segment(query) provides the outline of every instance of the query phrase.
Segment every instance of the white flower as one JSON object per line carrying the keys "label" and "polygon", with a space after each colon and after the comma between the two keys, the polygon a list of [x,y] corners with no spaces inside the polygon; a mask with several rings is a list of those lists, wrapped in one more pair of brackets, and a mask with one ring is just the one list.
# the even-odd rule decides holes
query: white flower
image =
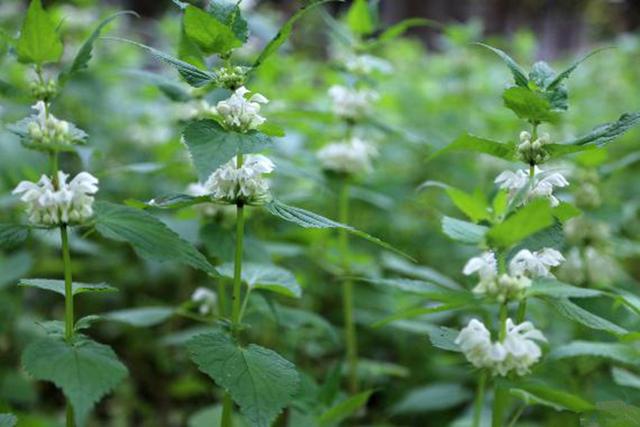
{"label": "white flower", "polygon": [[541,356],[542,352],[536,341],[546,342],[544,335],[534,327],[532,323],[527,321],[517,325],[510,319],[506,319],[506,336],[502,342],[492,342],[490,333],[483,323],[473,318],[466,327],[461,330],[455,341],[469,362],[477,368],[488,368],[496,375],[505,376],[512,371],[521,376],[527,374],[533,364],[537,363]]}
{"label": "white flower", "polygon": [[[567,187],[569,184],[565,177],[559,172],[544,172],[535,166],[533,179],[527,195],[523,200],[523,203],[535,198],[543,197],[548,198],[554,207],[558,205],[559,201],[553,194],[554,187]],[[515,172],[511,171],[504,171],[497,176],[494,182],[502,189],[506,189],[509,193],[511,198],[515,197],[518,192],[524,188],[530,185],[531,178],[527,170],[522,169]]]}
{"label": "white flower", "polygon": [[371,171],[372,167],[371,160],[377,154],[377,150],[371,145],[356,137],[354,137],[347,141],[334,143],[329,144],[318,151],[317,156],[321,163],[324,169],[336,172],[353,174]]}
{"label": "white flower", "polygon": [[215,109],[222,119],[226,127],[241,132],[245,132],[249,130],[256,129],[267,120],[259,114],[261,109],[261,104],[266,104],[270,101],[261,94],[257,93],[246,99],[246,96],[250,91],[243,86],[236,90],[228,99],[218,102]]}
{"label": "white flower", "polygon": [[62,145],[69,145],[75,143],[82,143],[86,138],[86,134],[82,131],[70,123],[59,119],[47,112],[47,106],[44,101],[38,101],[32,108],[36,113],[11,126],[10,129],[24,138],[27,142],[44,148],[47,145],[53,144]]}
{"label": "white flower", "polygon": [[233,204],[239,201],[250,204],[261,204],[267,201],[270,196],[268,181],[262,176],[273,171],[275,166],[269,158],[259,154],[250,154],[244,156],[242,165],[238,168],[237,165],[237,158],[235,157],[212,173],[204,185],[209,194],[215,199]]}
{"label": "white flower", "polygon": [[370,108],[372,103],[378,99],[378,94],[373,91],[364,89],[360,90],[344,87],[345,86],[334,85],[329,90],[329,95],[332,100],[334,113],[339,116],[350,119],[354,119],[366,115]]}
{"label": "white flower", "polygon": [[345,61],[345,66],[347,70],[353,73],[363,75],[368,75],[377,72],[384,74],[389,74],[393,71],[393,67],[388,61],[371,55],[364,54],[360,55],[356,55],[349,58]]}
{"label": "white flower", "polygon": [[550,272],[550,267],[555,267],[561,264],[565,259],[559,251],[551,248],[545,248],[541,250],[532,252],[527,249],[520,250],[511,260],[509,264],[509,270],[511,275],[525,275],[532,278],[539,277],[555,277]]}
{"label": "white flower", "polygon": [[497,274],[497,263],[495,255],[492,251],[487,251],[476,257],[474,257],[468,260],[463,269],[463,274],[470,275],[477,272],[481,279],[493,279]]}
{"label": "white flower", "polygon": [[92,207],[94,199],[93,195],[98,191],[98,180],[87,172],[81,172],[67,184],[68,175],[58,170],[55,183],[48,177],[43,175],[37,183],[23,181],[13,190],[13,194],[21,194],[20,200],[27,204],[27,212],[29,219],[33,224],[50,226],[54,225],[84,222],[93,215]]}
{"label": "white flower", "polygon": [[198,287],[192,295],[191,300],[199,304],[198,310],[201,315],[207,315],[213,312],[216,308],[217,296],[215,292],[209,289],[202,287]]}

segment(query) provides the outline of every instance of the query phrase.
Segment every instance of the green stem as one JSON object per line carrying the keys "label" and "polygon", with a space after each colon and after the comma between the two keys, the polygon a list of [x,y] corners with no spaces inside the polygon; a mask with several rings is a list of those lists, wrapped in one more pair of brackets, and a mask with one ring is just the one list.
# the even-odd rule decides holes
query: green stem
{"label": "green stem", "polygon": [[484,403],[485,390],[487,375],[487,371],[481,371],[478,381],[475,399],[474,403],[473,422],[472,427],[480,427],[481,420]]}
{"label": "green stem", "polygon": [[219,278],[217,283],[218,297],[217,299],[218,303],[219,316],[224,319],[227,315],[226,289],[224,279],[223,278]]}
{"label": "green stem", "polygon": [[524,321],[526,314],[527,304],[527,300],[528,299],[524,298],[520,301],[518,308],[516,316],[516,323],[520,323]]}
{"label": "green stem", "polygon": [[[353,309],[353,284],[351,280],[345,279],[342,286],[343,292],[342,298],[346,346],[346,353],[348,369],[348,383],[350,392],[356,394],[358,389],[357,366],[358,361],[357,346],[357,333],[354,320]],[[339,221],[344,224],[347,224],[349,219],[349,184],[346,179],[342,183],[339,196]],[[343,261],[344,274],[348,276],[349,264],[349,246],[348,235],[345,229],[339,229],[339,236],[340,250]]]}
{"label": "green stem", "polygon": [[496,382],[495,387],[493,407],[492,418],[492,427],[505,427],[503,422],[505,417],[509,399],[508,388],[501,386]]}
{"label": "green stem", "polygon": [[233,410],[233,402],[229,394],[226,391],[223,400],[223,408],[221,420],[221,427],[233,427],[233,420],[232,416]]}
{"label": "green stem", "polygon": [[501,342],[506,338],[507,328],[506,322],[508,315],[508,309],[507,302],[504,302],[500,307],[500,322],[499,339]]}
{"label": "green stem", "polygon": [[518,409],[514,414],[511,420],[508,425],[508,427],[516,427],[516,423],[526,408],[526,405],[523,405],[518,408]]}
{"label": "green stem", "polygon": [[[65,340],[70,343],[73,338],[74,332],[74,307],[72,281],[71,261],[68,238],[67,224],[62,224],[60,227],[64,273],[65,291]],[[66,427],[75,427],[74,410],[68,401],[66,407]]]}
{"label": "green stem", "polygon": [[243,317],[247,306],[250,294],[250,289],[248,289],[245,293],[241,307],[239,317],[239,322],[241,323]]}

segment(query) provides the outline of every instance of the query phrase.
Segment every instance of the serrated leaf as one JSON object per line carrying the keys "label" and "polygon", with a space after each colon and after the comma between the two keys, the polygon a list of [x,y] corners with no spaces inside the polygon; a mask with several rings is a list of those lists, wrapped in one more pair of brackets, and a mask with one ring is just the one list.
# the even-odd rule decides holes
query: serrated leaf
{"label": "serrated leaf", "polygon": [[476,245],[482,242],[486,234],[489,229],[487,227],[469,222],[453,218],[447,216],[443,216],[441,223],[443,233],[455,241],[463,243]]}
{"label": "serrated leaf", "polygon": [[42,64],[52,62],[58,62],[63,54],[63,45],[57,30],[56,25],[49,14],[43,8],[40,0],[32,0],[27,11],[16,46],[16,51],[19,62]]}
{"label": "serrated leaf", "polygon": [[563,144],[579,145],[592,144],[601,147],[614,140],[640,123],[640,112],[634,113],[626,113],[621,115],[619,119],[615,122],[606,123],[598,126],[586,135],[568,141]]}
{"label": "serrated leaf", "polygon": [[352,416],[365,405],[374,391],[375,390],[366,390],[368,391],[361,392],[342,401],[333,406],[321,414],[318,420],[320,426],[334,425]]}
{"label": "serrated leaf", "polygon": [[30,228],[27,226],[19,224],[4,223],[0,223],[0,248],[10,249],[23,242],[29,235]]}
{"label": "serrated leaf", "polygon": [[72,343],[67,343],[63,338],[49,337],[39,339],[31,343],[24,351],[22,361],[25,370],[33,377],[38,380],[50,381],[61,389],[73,407],[78,425],[83,425],[90,411],[99,400],[117,386],[128,374],[127,368],[120,362],[111,348],[79,335]]}
{"label": "serrated leaf", "polygon": [[191,358],[198,366],[200,370],[208,375],[220,386],[226,390],[240,407],[242,414],[256,427],[269,427],[275,418],[291,400],[298,389],[299,379],[294,365],[273,351],[253,344],[242,348],[227,333],[217,332],[199,335],[189,341],[188,347]]}
{"label": "serrated leaf", "polygon": [[270,40],[256,59],[253,64],[253,68],[259,67],[265,60],[279,49],[286,41],[289,37],[293,29],[294,24],[305,14],[309,11],[322,4],[332,1],[339,1],[337,0],[312,0],[308,2],[291,16],[283,25],[279,30],[275,37]]}
{"label": "serrated leaf", "polygon": [[476,44],[490,50],[496,54],[506,63],[508,67],[511,71],[516,85],[522,87],[528,87],[528,79],[524,70],[520,65],[507,54],[503,51],[494,47],[481,43],[474,43]]}
{"label": "serrated leaf", "polygon": [[119,310],[101,314],[102,319],[115,321],[128,324],[137,327],[149,327],[157,325],[167,320],[175,313],[175,309],[172,307],[165,307],[160,306],[156,307],[146,307],[130,309]]}
{"label": "serrated leaf", "polygon": [[567,410],[578,413],[590,411],[596,408],[593,404],[576,395],[560,390],[554,389],[544,385],[538,384],[518,384],[516,388],[510,388],[510,394],[520,399],[527,405],[541,405],[553,408],[558,411]]}
{"label": "serrated leaf", "polygon": [[621,368],[617,367],[612,367],[612,376],[616,384],[627,387],[638,389],[640,389],[640,376],[626,369]]}
{"label": "serrated leaf", "polygon": [[[301,297],[302,290],[295,277],[290,271],[274,265],[255,263],[243,263],[242,268],[242,281],[245,282],[250,289],[262,289],[288,296],[297,298]],[[217,268],[220,274],[230,278],[234,278],[234,265],[231,263],[227,263]]]}
{"label": "serrated leaf", "polygon": [[64,82],[74,74],[88,68],[88,64],[92,57],[92,52],[95,42],[98,38],[105,27],[114,20],[120,16],[129,15],[139,17],[138,13],[131,11],[120,11],[102,20],[92,33],[82,45],[76,54],[70,66],[60,74],[60,81]]}
{"label": "serrated leaf", "polygon": [[131,244],[139,254],[145,257],[159,261],[167,261],[174,260],[191,266],[211,274],[217,275],[216,270],[199,251],[160,221],[146,212],[135,208],[101,201],[95,203],[95,226],[97,231],[105,237],[119,241],[125,241]]}
{"label": "serrated leaf", "polygon": [[6,413],[2,413],[4,414],[0,414],[0,427],[15,427],[17,423],[18,420],[15,415]]}
{"label": "serrated leaf", "polygon": [[448,409],[458,406],[467,401],[474,395],[460,384],[454,383],[436,383],[412,389],[399,400],[391,409],[394,414],[404,415],[417,414]]}
{"label": "serrated leaf", "polygon": [[562,359],[585,356],[590,357],[604,358],[630,365],[640,365],[640,352],[631,347],[630,345],[612,342],[600,342],[574,341],[568,344],[560,346],[552,350],[549,356],[553,359]]}
{"label": "serrated leaf", "polygon": [[236,155],[260,152],[272,144],[271,138],[257,131],[250,131],[246,133],[240,133],[226,130],[214,120],[198,120],[190,123],[182,133],[184,141],[187,146],[200,180],[203,182],[219,167],[230,160]]}
{"label": "serrated leaf", "polygon": [[384,248],[409,259],[414,260],[410,256],[379,239],[359,230],[347,225],[331,220],[320,215],[300,208],[289,206],[275,199],[263,206],[267,209],[266,210],[275,216],[298,225],[304,228],[334,228],[343,229],[352,234],[376,244]]}
{"label": "serrated leaf", "polygon": [[201,69],[187,62],[181,60],[161,51],[146,45],[129,40],[119,38],[105,37],[106,39],[120,41],[129,43],[144,49],[151,53],[153,57],[174,67],[187,83],[194,87],[202,87],[216,81],[216,75],[212,72]]}
{"label": "serrated leaf", "polygon": [[605,331],[617,335],[623,335],[629,332],[627,330],[613,323],[608,320],[596,315],[573,303],[568,298],[548,298],[544,300],[560,313],[560,314],[569,319],[577,322],[592,329]]}
{"label": "serrated leaf", "polygon": [[510,109],[520,118],[528,121],[532,123],[540,123],[544,122],[555,123],[558,119],[558,113],[551,108],[550,102],[546,99],[542,93],[522,87],[513,87],[506,89],[503,93],[503,100],[506,107]]}
{"label": "serrated leaf", "polygon": [[245,43],[248,39],[249,32],[248,23],[242,15],[242,11],[238,4],[237,0],[227,0],[225,1],[210,1],[207,6],[207,10],[211,15],[215,16],[218,21],[226,24],[233,32],[235,36],[240,42]]}
{"label": "serrated leaf", "polygon": [[432,154],[429,158],[429,161],[441,155],[450,151],[461,151],[478,152],[491,155],[500,158],[508,160],[512,160],[515,158],[516,148],[515,144],[511,143],[503,143],[498,141],[480,137],[467,133],[460,136],[450,144]]}
{"label": "serrated leaf", "polygon": [[220,21],[217,17],[192,5],[188,5],[184,10],[183,22],[186,35],[206,54],[225,54],[238,47],[242,46],[243,41],[238,39],[234,31],[228,23]]}
{"label": "serrated leaf", "polygon": [[536,233],[552,225],[554,222],[552,211],[548,200],[544,199],[538,199],[531,202],[501,223],[493,226],[487,233],[486,237],[493,246],[507,248]]}
{"label": "serrated leaf", "polygon": [[370,11],[368,1],[366,0],[354,0],[346,15],[346,21],[349,28],[353,33],[360,35],[367,35],[371,33],[375,30],[375,20]]}
{"label": "serrated leaf", "polygon": [[602,292],[598,290],[573,286],[558,281],[554,279],[541,278],[534,281],[531,287],[527,288],[525,292],[525,297],[532,297],[536,296],[558,298],[590,298],[602,296]]}
{"label": "serrated leaf", "polygon": [[[18,285],[22,287],[32,287],[54,292],[59,294],[65,297],[65,283],[63,280],[41,279],[21,279]],[[90,283],[72,282],[72,294],[75,295],[88,292],[117,292],[118,289],[105,283]]]}

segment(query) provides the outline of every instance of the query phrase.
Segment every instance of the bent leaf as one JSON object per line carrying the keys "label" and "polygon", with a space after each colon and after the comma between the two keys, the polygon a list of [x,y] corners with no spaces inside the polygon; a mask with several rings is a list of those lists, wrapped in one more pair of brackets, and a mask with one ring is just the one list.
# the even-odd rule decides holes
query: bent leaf
{"label": "bent leaf", "polygon": [[490,50],[499,56],[506,64],[511,71],[516,85],[522,87],[528,87],[528,79],[525,70],[514,60],[507,54],[503,51],[483,43],[473,43],[483,47]]}
{"label": "bent leaf", "polygon": [[[20,279],[18,286],[25,287],[32,287],[50,291],[60,294],[60,295],[65,296],[65,282],[62,280],[40,279]],[[72,295],[75,295],[88,292],[117,292],[118,289],[105,283],[98,283],[92,284],[88,283],[72,282]]]}
{"label": "bent leaf", "polygon": [[551,388],[545,385],[539,384],[518,384],[516,388],[510,388],[510,394],[520,399],[527,405],[541,405],[550,407],[558,411],[567,410],[578,413],[582,412],[591,411],[596,408],[593,404],[574,394]]}
{"label": "bent leaf", "polygon": [[335,425],[353,415],[361,409],[366,404],[374,390],[366,390],[368,391],[361,392],[338,403],[326,411],[317,419],[320,426]]}
{"label": "bent leaf", "polygon": [[516,147],[514,143],[505,143],[485,138],[479,137],[468,133],[460,136],[450,144],[432,154],[428,160],[431,160],[441,155],[450,151],[465,151],[485,153],[496,157],[511,160],[515,159]]}
{"label": "bent leaf", "polygon": [[640,123],[640,112],[622,114],[617,121],[603,124],[596,127],[589,133],[583,136],[568,141],[563,144],[579,145],[592,144],[601,147],[612,141]]}

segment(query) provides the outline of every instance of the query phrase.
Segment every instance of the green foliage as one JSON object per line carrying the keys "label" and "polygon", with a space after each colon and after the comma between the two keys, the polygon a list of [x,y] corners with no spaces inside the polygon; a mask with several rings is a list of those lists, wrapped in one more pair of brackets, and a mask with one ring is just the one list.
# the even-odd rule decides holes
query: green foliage
{"label": "green foliage", "polygon": [[354,0],[346,15],[346,21],[351,31],[356,34],[364,36],[372,33],[376,28],[375,20],[370,10],[367,0]]}
{"label": "green foliage", "polygon": [[119,241],[125,241],[131,244],[140,255],[159,261],[175,260],[214,275],[218,274],[214,267],[207,261],[205,257],[190,244],[175,233],[163,223],[151,215],[141,210],[131,207],[104,202],[96,202],[95,207],[96,215],[95,224],[96,230],[105,237]]}
{"label": "green foliage", "polygon": [[175,314],[175,309],[171,307],[165,307],[157,306],[155,307],[145,307],[119,310],[101,314],[101,318],[107,320],[115,321],[138,327],[151,327],[163,323]]}
{"label": "green foliage", "polygon": [[234,401],[238,404],[243,415],[256,427],[269,427],[275,418],[291,400],[298,388],[299,378],[294,365],[273,351],[253,344],[246,347],[241,346],[225,333],[221,331],[195,336],[188,344],[190,355],[201,371],[207,374],[220,386],[229,392]]}
{"label": "green foliage", "polygon": [[602,358],[630,365],[638,365],[640,360],[638,351],[628,344],[605,342],[574,341],[567,344],[554,348],[550,354],[551,359],[564,359],[578,357],[587,357]]}
{"label": "green foliage", "polygon": [[[291,297],[297,298],[301,297],[302,290],[295,277],[290,271],[274,265],[254,263],[243,263],[242,274],[242,280],[251,290],[256,289],[261,289]],[[233,263],[227,263],[218,268],[219,274],[233,279],[234,273]]]}
{"label": "green foliage", "polygon": [[565,144],[578,145],[592,144],[600,147],[605,145],[617,138],[640,123],[640,112],[634,113],[626,113],[620,116],[620,117],[616,122],[606,123],[598,126],[586,135],[565,142]]}
{"label": "green foliage", "polygon": [[0,223],[0,248],[12,248],[26,240],[29,235],[30,228],[26,226],[18,224],[4,223]]}
{"label": "green foliage", "polygon": [[447,146],[431,155],[430,160],[434,159],[434,158],[450,151],[467,151],[485,153],[500,158],[511,160],[515,158],[516,148],[515,144],[511,143],[502,143],[494,140],[483,138],[469,134],[463,134]]}
{"label": "green foliage", "polygon": [[367,390],[350,397],[338,403],[326,411],[319,417],[318,422],[320,426],[334,425],[352,416],[364,406],[365,406],[370,397],[375,390]]}
{"label": "green foliage", "polygon": [[241,46],[246,39],[246,29],[242,35],[245,40],[239,39],[236,31],[232,26],[231,21],[238,21],[239,9],[229,14],[225,22],[219,19],[223,16],[218,16],[206,12],[192,5],[188,5],[184,11],[184,30],[187,36],[206,54],[226,54],[236,48]]}
{"label": "green foliage", "polygon": [[483,241],[489,229],[484,226],[446,216],[443,216],[441,224],[442,224],[442,232],[455,241],[462,243],[477,245]]}
{"label": "green foliage", "polygon": [[444,410],[456,407],[470,400],[473,394],[470,391],[458,383],[434,383],[428,385],[416,388],[411,390],[398,401],[392,408],[392,413],[400,415],[407,415],[431,412]]}
{"label": "green foliage", "polygon": [[623,335],[629,332],[627,330],[601,317],[596,315],[573,303],[568,298],[549,298],[545,300],[561,314],[567,318],[595,330],[602,330],[617,335]]}
{"label": "green foliage", "polygon": [[534,281],[532,286],[526,289],[525,294],[528,297],[537,296],[555,298],[589,298],[601,296],[602,292],[598,290],[578,287],[566,284],[553,279],[543,278]]}
{"label": "green foliage", "polygon": [[579,413],[584,412],[588,412],[594,410],[595,406],[591,403],[576,395],[564,391],[549,387],[543,384],[530,383],[519,384],[514,388],[509,389],[511,395],[518,398],[528,405],[541,405],[550,407],[558,411],[567,410]]}
{"label": "green foliage", "polygon": [[15,427],[17,423],[18,419],[14,416],[16,415],[11,414],[3,413],[5,414],[0,414],[0,427]]}
{"label": "green foliage", "polygon": [[548,122],[553,123],[557,121],[558,117],[557,113],[552,110],[550,102],[541,94],[523,87],[513,87],[506,89],[503,93],[503,100],[506,107],[510,109],[520,118],[528,121],[532,123],[537,123]]}
{"label": "green foliage", "polygon": [[117,386],[127,375],[127,369],[119,360],[111,348],[79,335],[73,342],[68,343],[61,338],[53,336],[39,339],[31,343],[24,351],[22,361],[25,370],[36,379],[50,381],[60,388],[72,404],[79,425],[84,425],[89,412],[98,401]]}
{"label": "green foliage", "polygon": [[17,40],[16,49],[19,60],[24,63],[34,63],[40,65],[51,62],[58,62],[63,54],[63,45],[54,22],[49,13],[42,8],[41,0],[32,0],[27,11],[27,14],[23,23],[19,39]]}
{"label": "green foliage", "polygon": [[[65,282],[62,280],[40,279],[21,279],[18,286],[27,287],[32,287],[50,291],[57,293],[63,296],[65,295]],[[105,283],[97,283],[93,284],[89,283],[84,283],[72,282],[72,294],[75,295],[88,292],[116,292],[119,290]]]}
{"label": "green foliage", "polygon": [[503,222],[492,227],[487,233],[487,238],[491,245],[500,248],[507,248],[532,235],[552,225],[554,221],[552,211],[548,200],[542,199],[538,199],[531,202],[521,209],[509,217]]}

